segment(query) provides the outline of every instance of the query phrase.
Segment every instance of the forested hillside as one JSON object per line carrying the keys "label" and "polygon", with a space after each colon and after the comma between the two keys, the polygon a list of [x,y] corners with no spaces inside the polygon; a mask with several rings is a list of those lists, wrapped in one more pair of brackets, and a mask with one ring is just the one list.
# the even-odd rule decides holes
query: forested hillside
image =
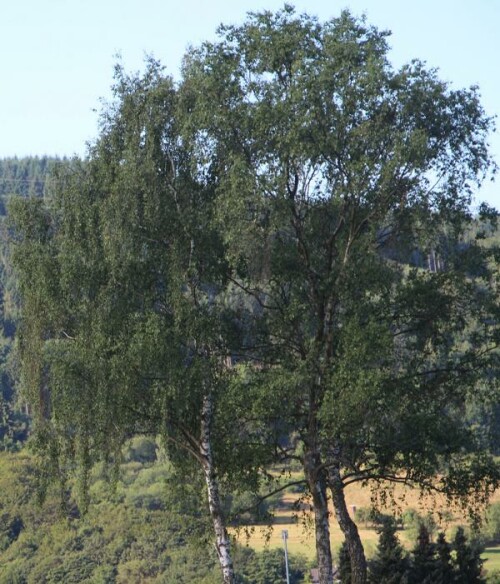
{"label": "forested hillside", "polygon": [[21,196],[31,196],[42,197],[48,186],[51,171],[60,160],[56,158],[43,156],[43,157],[8,158],[0,159],[0,196],[3,202],[1,208],[2,214],[5,214],[5,198],[13,194]]}
{"label": "forested hillside", "polygon": [[[202,477],[176,475],[171,465],[163,459],[154,441],[138,437],[125,448],[119,475],[112,481],[101,465],[93,470],[89,487],[90,506],[87,515],[81,515],[76,486],[70,480],[64,493],[50,485],[42,505],[39,500],[40,478],[34,459],[25,451],[14,454],[0,453],[0,584],[67,584],[72,583],[161,584],[217,584],[220,580],[215,549],[206,544],[211,535],[202,492]],[[249,548],[239,547],[234,550],[240,584],[281,584],[286,578],[282,552],[276,550],[257,554]],[[306,559],[291,555],[291,584],[301,584],[308,570]]]}
{"label": "forested hillside", "polygon": [[0,381],[1,385],[0,404],[0,450],[11,450],[19,448],[21,443],[26,439],[28,419],[24,403],[17,402],[12,382],[16,375],[11,366],[11,351],[16,327],[17,309],[12,271],[8,256],[7,241],[7,233],[5,223],[6,204],[11,196],[31,197],[42,197],[50,188],[50,174],[60,160],[55,158],[42,157],[0,159],[0,304]]}

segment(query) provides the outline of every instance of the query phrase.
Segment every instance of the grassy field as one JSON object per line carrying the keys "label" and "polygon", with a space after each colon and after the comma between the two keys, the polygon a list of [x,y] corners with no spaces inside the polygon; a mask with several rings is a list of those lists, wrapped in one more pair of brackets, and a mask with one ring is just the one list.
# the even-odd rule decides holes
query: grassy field
{"label": "grassy field", "polygon": [[[275,511],[275,518],[272,528],[255,526],[247,528],[249,532],[239,531],[238,540],[259,551],[268,548],[283,547],[282,532],[285,528],[288,532],[288,549],[291,553],[300,554],[313,561],[315,555],[313,523],[307,499],[302,502],[299,509],[296,508],[297,495],[285,493]],[[419,492],[398,485],[392,492],[387,493],[385,504],[380,507],[381,512],[401,514],[405,509],[413,508],[423,515],[431,512],[440,530],[445,530],[451,539],[454,526],[467,524],[467,517],[457,508],[450,508],[447,502],[441,497],[422,497]],[[371,507],[375,495],[370,489],[352,484],[346,491],[346,501],[352,515],[354,508]],[[360,524],[359,531],[368,557],[372,556],[376,548],[378,537],[376,530],[370,525]],[[500,548],[487,548],[483,556],[487,561],[487,570],[500,570]],[[332,514],[332,518],[330,523],[332,547],[335,555],[343,540],[343,536]],[[399,535],[401,541],[408,549],[415,544],[412,533],[401,531]],[[493,498],[492,502],[500,502],[500,491]],[[379,504],[385,501],[379,496]]]}
{"label": "grassy field", "polygon": [[488,571],[500,571],[500,547],[496,547],[494,548],[490,547],[485,550],[482,557],[486,560],[485,567]]}

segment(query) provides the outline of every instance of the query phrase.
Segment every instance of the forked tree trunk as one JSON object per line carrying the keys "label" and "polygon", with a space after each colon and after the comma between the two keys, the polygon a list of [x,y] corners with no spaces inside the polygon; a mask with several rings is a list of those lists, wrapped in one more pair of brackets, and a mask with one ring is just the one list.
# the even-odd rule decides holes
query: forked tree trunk
{"label": "forked tree trunk", "polygon": [[320,584],[333,584],[333,571],[330,541],[329,516],[326,478],[323,470],[321,470],[319,453],[309,451],[305,453],[304,460],[304,469],[309,489],[312,497],[315,522],[315,540]]}
{"label": "forked tree trunk", "polygon": [[334,510],[338,523],[344,535],[349,555],[351,566],[351,584],[366,584],[367,580],[367,565],[364,550],[356,524],[350,517],[345,500],[344,489],[338,466],[329,467],[328,478],[328,483],[331,490]]}
{"label": "forked tree trunk", "polygon": [[235,579],[232,559],[230,549],[230,541],[226,527],[222,508],[216,472],[214,464],[211,440],[211,426],[213,414],[213,400],[211,395],[206,395],[203,400],[201,423],[201,431],[200,454],[207,488],[209,508],[213,524],[216,539],[215,544],[218,557],[222,572],[224,584],[234,584]]}

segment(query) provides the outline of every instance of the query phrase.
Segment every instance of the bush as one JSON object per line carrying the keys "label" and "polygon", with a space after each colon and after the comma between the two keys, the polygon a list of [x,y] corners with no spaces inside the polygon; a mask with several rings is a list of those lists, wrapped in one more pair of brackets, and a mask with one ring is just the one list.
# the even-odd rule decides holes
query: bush
{"label": "bush", "polygon": [[89,579],[89,584],[116,584],[116,569],[112,566],[107,565],[105,566],[98,566],[94,571],[90,580]]}
{"label": "bush", "polygon": [[404,529],[410,531],[410,535],[411,539],[416,539],[421,526],[425,527],[431,537],[436,533],[437,525],[433,516],[429,513],[425,515],[422,515],[412,508],[406,509],[401,518]]}
{"label": "bush", "polygon": [[396,521],[392,515],[385,514],[376,509],[372,507],[360,507],[355,510],[354,516],[357,523],[362,523],[366,525],[370,524],[375,527],[382,526],[385,522],[390,521]]}
{"label": "bush", "polygon": [[0,515],[0,551],[5,550],[14,541],[18,538],[24,526],[22,518],[16,514],[12,516],[8,513],[4,513]]}
{"label": "bush", "polygon": [[486,514],[485,522],[481,530],[480,534],[482,538],[486,541],[490,543],[496,543],[500,542],[500,503],[494,503],[488,507]]}
{"label": "bush", "polygon": [[154,439],[144,436],[137,436],[132,438],[124,450],[123,454],[125,462],[130,462],[151,463],[157,461],[157,445]]}
{"label": "bush", "polygon": [[[285,581],[286,573],[284,553],[281,549],[268,550],[258,553],[248,548],[240,548],[235,558],[235,564],[237,568],[238,578],[237,577],[238,584],[281,584]],[[290,584],[299,584],[304,582],[305,572],[307,566],[307,562],[302,556],[289,555],[289,562]]]}
{"label": "bush", "polygon": [[232,521],[234,525],[238,525],[255,524],[268,519],[270,508],[277,503],[276,498],[273,502],[271,498],[260,501],[258,496],[253,493],[247,492],[236,492],[226,498],[225,503],[226,512],[228,517],[232,517]]}
{"label": "bush", "polygon": [[12,562],[0,575],[0,584],[27,584],[27,579],[26,574],[25,567],[21,565],[23,562]]}

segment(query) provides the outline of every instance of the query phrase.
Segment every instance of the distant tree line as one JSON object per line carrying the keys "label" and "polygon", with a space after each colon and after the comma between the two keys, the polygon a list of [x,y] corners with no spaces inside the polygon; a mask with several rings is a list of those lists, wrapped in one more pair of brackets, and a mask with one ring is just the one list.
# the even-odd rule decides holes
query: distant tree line
{"label": "distant tree line", "polygon": [[0,450],[17,450],[28,435],[29,419],[26,409],[26,404],[20,403],[16,397],[13,384],[15,373],[12,364],[11,351],[15,334],[17,314],[17,302],[14,289],[15,285],[7,245],[7,231],[4,218],[8,199],[13,196],[28,197],[41,197],[47,192],[51,174],[57,164],[65,161],[58,158],[45,156],[36,157],[15,157],[0,159],[0,382],[1,386],[0,397]]}
{"label": "distant tree line", "polygon": [[16,195],[25,197],[30,196],[40,197],[45,194],[50,175],[56,164],[62,160],[56,157],[40,156],[24,157],[19,158],[15,157],[0,159],[0,214],[5,215],[5,198],[12,195]]}

